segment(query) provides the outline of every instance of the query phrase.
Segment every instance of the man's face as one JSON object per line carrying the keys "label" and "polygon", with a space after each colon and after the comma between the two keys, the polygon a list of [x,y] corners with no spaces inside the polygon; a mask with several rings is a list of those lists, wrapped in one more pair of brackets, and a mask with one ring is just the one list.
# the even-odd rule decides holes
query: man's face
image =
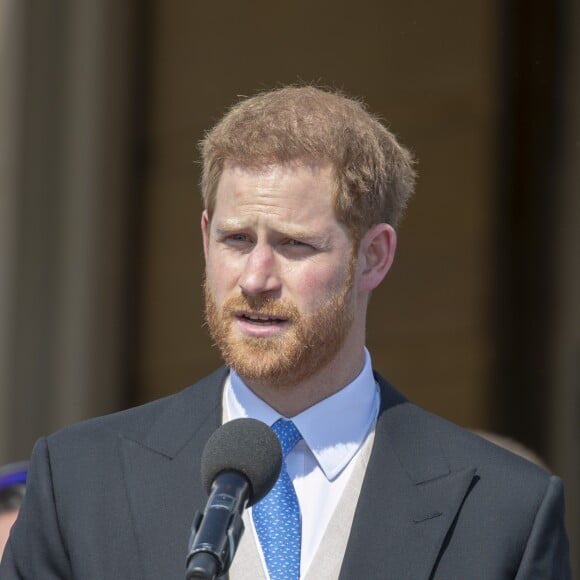
{"label": "man's face", "polygon": [[234,368],[244,379],[273,387],[294,384],[311,376],[337,356],[352,326],[355,300],[353,285],[355,267],[350,238],[344,226],[335,219],[333,199],[334,181],[330,165],[269,166],[260,171],[227,164],[217,187],[215,209],[210,223],[206,213],[202,221],[206,259],[206,316],[209,329],[227,364]]}

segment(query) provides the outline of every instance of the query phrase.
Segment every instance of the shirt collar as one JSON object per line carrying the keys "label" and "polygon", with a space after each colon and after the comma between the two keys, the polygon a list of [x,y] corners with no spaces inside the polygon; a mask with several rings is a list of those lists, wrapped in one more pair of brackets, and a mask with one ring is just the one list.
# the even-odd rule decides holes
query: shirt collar
{"label": "shirt collar", "polygon": [[[302,435],[304,440],[328,479],[333,480],[348,464],[362,445],[376,418],[379,406],[379,391],[373,375],[370,355],[365,347],[365,361],[362,371],[351,383],[336,393],[291,418]],[[246,417],[256,418],[270,426],[283,417],[249,389],[232,369],[229,378],[226,382],[224,394],[224,407],[228,420]],[[332,421],[327,420],[332,416]]]}

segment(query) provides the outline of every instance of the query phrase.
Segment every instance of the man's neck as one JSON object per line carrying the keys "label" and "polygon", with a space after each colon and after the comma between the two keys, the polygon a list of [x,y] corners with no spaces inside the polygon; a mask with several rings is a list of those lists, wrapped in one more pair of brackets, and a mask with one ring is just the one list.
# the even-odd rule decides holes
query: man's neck
{"label": "man's neck", "polygon": [[364,350],[361,346],[355,358],[351,352],[348,357],[342,356],[342,351],[315,374],[297,383],[279,384],[274,387],[266,381],[247,380],[244,376],[240,376],[245,384],[259,397],[275,410],[285,417],[293,417],[321,401],[331,396],[352,382],[360,373],[364,365]]}

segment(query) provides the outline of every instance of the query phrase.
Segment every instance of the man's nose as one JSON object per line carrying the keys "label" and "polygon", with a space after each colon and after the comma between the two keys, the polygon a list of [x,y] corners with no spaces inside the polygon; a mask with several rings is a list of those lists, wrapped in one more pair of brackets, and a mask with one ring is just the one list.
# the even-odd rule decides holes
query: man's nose
{"label": "man's nose", "polygon": [[277,263],[275,254],[272,248],[266,244],[257,244],[247,256],[245,266],[239,280],[239,286],[244,294],[252,296],[268,293],[276,292],[280,287],[280,281],[277,268]]}

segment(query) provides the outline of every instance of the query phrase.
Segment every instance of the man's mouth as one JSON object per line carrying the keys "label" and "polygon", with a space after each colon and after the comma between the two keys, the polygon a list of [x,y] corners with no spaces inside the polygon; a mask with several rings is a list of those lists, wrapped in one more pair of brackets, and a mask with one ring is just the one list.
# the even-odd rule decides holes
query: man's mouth
{"label": "man's mouth", "polygon": [[261,325],[282,324],[288,322],[288,319],[274,314],[269,314],[246,312],[240,312],[236,313],[236,317],[240,320],[248,322],[252,324]]}
{"label": "man's mouth", "polygon": [[246,309],[240,309],[233,312],[236,323],[237,330],[244,336],[257,339],[267,339],[281,336],[284,332],[288,330],[289,326],[292,321],[292,317],[288,314],[272,309],[269,311],[265,311]]}

